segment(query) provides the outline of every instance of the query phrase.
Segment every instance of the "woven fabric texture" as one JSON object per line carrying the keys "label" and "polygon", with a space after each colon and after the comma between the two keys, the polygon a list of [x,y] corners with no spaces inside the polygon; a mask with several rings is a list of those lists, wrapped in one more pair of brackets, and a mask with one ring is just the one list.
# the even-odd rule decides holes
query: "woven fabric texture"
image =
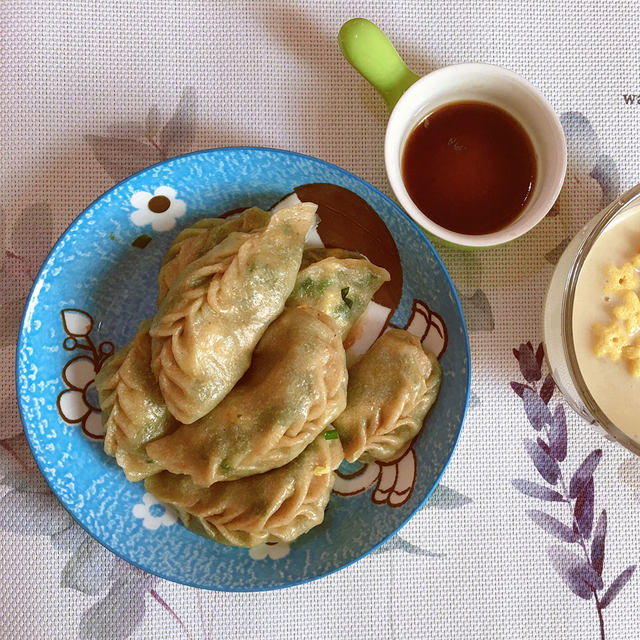
{"label": "woven fabric texture", "polygon": [[[146,2],[86,0],[5,0],[1,5],[0,130],[0,206],[4,246],[0,261],[0,581],[1,639],[168,639],[427,638],[439,639],[551,638],[575,640],[640,638],[640,575],[634,575],[603,611],[604,637],[594,599],[578,598],[554,569],[552,546],[568,545],[538,527],[526,513],[537,508],[566,521],[567,504],[539,502],[514,490],[512,479],[540,481],[522,439],[536,437],[509,382],[525,382],[512,350],[529,341],[535,350],[541,339],[541,307],[546,286],[563,243],[606,203],[639,180],[640,107],[626,103],[623,94],[640,94],[637,2],[609,1],[352,0],[334,0],[150,0]],[[518,72],[540,88],[561,117],[569,149],[568,178],[554,213],[524,238],[496,250],[468,253],[436,245],[457,286],[469,326],[473,366],[471,405],[458,447],[435,497],[386,545],[360,562],[320,581],[277,592],[234,594],[200,591],[147,576],[104,550],[69,519],[38,474],[26,446],[17,409],[13,370],[17,328],[32,280],[54,241],[86,206],[117,181],[152,163],[190,150],[233,145],[278,147],[317,156],[350,170],[392,196],[384,171],[383,144],[387,113],[380,97],[342,58],[335,38],[342,23],[355,16],[368,17],[385,30],[411,68],[422,74],[448,64],[467,61],[493,62]],[[591,430],[566,406],[569,448],[561,469],[566,479],[594,448],[604,452],[594,477],[596,518],[606,508],[608,523],[603,579],[606,585],[639,559],[640,463],[628,453]],[[557,391],[550,406],[564,403]]]}

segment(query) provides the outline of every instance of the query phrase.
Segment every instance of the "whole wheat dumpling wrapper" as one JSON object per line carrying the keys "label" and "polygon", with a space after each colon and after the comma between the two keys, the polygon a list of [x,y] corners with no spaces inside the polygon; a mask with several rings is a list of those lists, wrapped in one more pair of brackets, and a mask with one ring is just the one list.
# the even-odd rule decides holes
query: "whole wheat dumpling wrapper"
{"label": "whole wheat dumpling wrapper", "polygon": [[102,413],[102,421],[105,428],[104,450],[107,454],[115,457],[117,462],[123,469],[128,480],[138,481],[162,469],[147,457],[144,448],[147,443],[168,433],[177,426],[177,421],[170,414],[161,394],[156,380],[151,371],[151,340],[148,334],[151,321],[146,319],[141,324],[133,340],[105,361],[95,381]]}
{"label": "whole wheat dumpling wrapper", "polygon": [[254,348],[267,327],[282,311],[286,300],[292,291],[301,261],[305,236],[315,217],[316,204],[303,203],[275,212],[266,227],[251,233],[234,232],[213,248],[186,267],[171,287],[159,308],[149,332],[152,338],[152,369],[157,378],[164,399],[172,415],[182,423],[190,424],[210,412],[227,394],[248,368]]}
{"label": "whole wheat dumpling wrapper", "polygon": [[[324,312],[334,320],[343,340],[347,338],[349,332],[355,322],[365,310],[375,293],[390,277],[386,270],[373,264],[364,258],[342,257],[353,253],[342,250],[320,249],[313,249],[304,251],[302,264],[305,265],[298,274],[294,288],[285,305],[290,306],[306,305]],[[315,258],[316,262],[309,262]]]}
{"label": "whole wheat dumpling wrapper", "polygon": [[343,411],[346,405],[347,375],[344,350],[341,338],[332,320],[321,312],[307,308],[287,308],[269,327],[256,347],[250,369],[229,394],[208,414],[192,424],[180,426],[175,432],[150,444],[146,450],[147,456],[172,473],[190,475],[195,484],[205,487],[224,480],[230,480],[264,472],[287,463],[294,458]]}
{"label": "whole wheat dumpling wrapper", "polygon": [[418,338],[404,330],[392,329],[382,335],[349,371],[349,378],[346,410],[333,422],[342,442],[346,459],[350,462],[358,460],[365,462],[376,460],[389,461],[399,456],[421,429],[427,413],[437,398],[441,379],[441,369],[437,359],[434,355],[424,350]]}
{"label": "whole wheat dumpling wrapper", "polygon": [[271,218],[271,213],[252,206],[233,218],[204,218],[179,233],[172,243],[164,257],[158,276],[159,293],[158,298],[158,305],[162,302],[171,287],[185,267],[221,242],[233,232],[250,232],[265,227]]}
{"label": "whole wheat dumpling wrapper", "polygon": [[322,432],[300,455],[286,465],[267,472],[232,481],[217,483],[208,488],[197,487],[188,476],[172,474],[166,471],[145,480],[145,488],[160,500],[175,505],[186,526],[195,532],[223,544],[246,547],[255,546],[263,542],[292,541],[322,522],[335,480],[335,471],[344,457],[339,439],[326,440]]}

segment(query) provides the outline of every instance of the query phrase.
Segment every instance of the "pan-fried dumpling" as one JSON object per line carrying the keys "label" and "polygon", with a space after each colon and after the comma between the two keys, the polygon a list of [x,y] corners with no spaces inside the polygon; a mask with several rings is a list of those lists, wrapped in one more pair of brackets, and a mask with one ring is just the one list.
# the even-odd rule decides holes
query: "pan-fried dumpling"
{"label": "pan-fried dumpling", "polygon": [[222,241],[233,232],[249,232],[266,226],[272,214],[255,207],[250,207],[236,217],[227,219],[223,218],[205,218],[180,232],[171,245],[164,257],[158,277],[159,292],[158,297],[158,305],[162,302],[168,291],[185,267]]}
{"label": "pan-fried dumpling", "polygon": [[357,319],[364,311],[375,293],[389,278],[388,272],[363,258],[350,258],[328,257],[312,263],[299,272],[293,291],[287,302],[287,306],[299,306],[306,305],[324,312],[334,320],[343,340],[347,337],[349,331]]}
{"label": "pan-fried dumpling", "polygon": [[127,478],[132,481],[140,480],[162,469],[147,457],[144,447],[147,443],[168,433],[177,425],[162,398],[157,382],[150,369],[151,355],[151,340],[148,334],[150,320],[145,320],[141,324],[135,337],[130,343],[113,354],[103,365],[95,380],[102,412],[102,421],[105,426],[104,448],[106,453],[115,457],[117,462],[123,469]]}
{"label": "pan-fried dumpling", "polygon": [[235,232],[184,269],[167,294],[159,308],[149,332],[152,338],[152,369],[158,380],[163,397],[172,415],[185,424],[192,423],[212,410],[227,394],[249,366],[253,349],[268,325],[282,312],[285,302],[293,288],[301,260],[305,235],[315,217],[316,204],[303,203],[274,213],[265,228],[249,233]]}
{"label": "pan-fried dumpling", "polygon": [[190,475],[196,484],[205,487],[219,481],[230,480],[262,472],[284,465],[295,457],[333,420],[344,410],[346,403],[347,375],[344,349],[334,324],[325,314],[311,309],[288,308],[269,327],[256,347],[250,369],[229,394],[208,414],[192,424],[180,426],[175,432],[150,444],[146,450],[149,457],[173,473]]}
{"label": "pan-fried dumpling", "polygon": [[344,457],[339,439],[326,440],[322,432],[299,456],[284,466],[267,472],[233,481],[217,483],[208,488],[196,487],[188,476],[171,474],[165,471],[145,480],[145,488],[160,500],[175,505],[185,525],[196,533],[209,537],[220,543],[237,546],[252,547],[264,542],[291,541],[322,522],[335,480],[335,471]]}
{"label": "pan-fried dumpling", "polygon": [[334,422],[344,448],[345,458],[349,461],[393,460],[403,452],[422,427],[427,413],[435,401],[439,390],[441,378],[441,368],[435,356],[424,350],[418,338],[403,330],[391,329],[382,335],[349,371],[349,377],[346,409]]}

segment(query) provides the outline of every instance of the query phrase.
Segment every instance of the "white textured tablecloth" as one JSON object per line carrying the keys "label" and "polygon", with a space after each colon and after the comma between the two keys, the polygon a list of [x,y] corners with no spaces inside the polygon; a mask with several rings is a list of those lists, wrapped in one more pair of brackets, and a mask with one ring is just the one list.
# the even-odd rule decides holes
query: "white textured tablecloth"
{"label": "white textured tablecloth", "polygon": [[[594,574],[567,574],[567,554],[581,545],[560,540],[573,536],[543,516],[532,516],[556,534],[541,529],[527,513],[535,508],[570,523],[566,504],[536,500],[517,491],[511,480],[524,479],[544,485],[522,441],[536,436],[525,414],[521,383],[540,391],[546,371],[540,372],[525,342],[536,348],[541,338],[541,306],[545,287],[563,242],[605,203],[640,179],[640,108],[622,96],[640,94],[639,3],[586,1],[530,2],[334,0],[179,1],[5,0],[0,6],[2,60],[0,81],[2,253],[0,335],[2,374],[0,381],[0,638],[159,639],[511,638],[640,639],[640,576],[623,570],[639,562],[640,463],[623,449],[601,438],[567,409],[568,453],[560,468],[566,482],[592,450],[603,450],[593,477],[594,528],[584,538],[602,537],[604,508],[608,519],[599,603],[584,588]],[[382,160],[386,110],[372,88],[342,59],[335,39],[341,23],[359,15],[377,22],[416,73],[463,61],[482,61],[507,66],[540,87],[562,118],[570,151],[566,185],[554,212],[528,236],[499,250],[466,254],[437,246],[459,290],[470,329],[473,367],[472,401],[459,445],[437,493],[400,533],[377,552],[346,569],[314,583],[277,592],[235,595],[202,591],[155,579],[115,558],[72,523],[32,466],[16,408],[13,361],[18,320],[35,272],[56,238],[81,210],[116,181],[155,161],[190,150],[229,145],[254,145],[285,148],[317,156],[348,169],[390,194]],[[548,404],[553,409],[563,403],[557,391]],[[590,499],[585,500],[583,523],[589,520]]]}

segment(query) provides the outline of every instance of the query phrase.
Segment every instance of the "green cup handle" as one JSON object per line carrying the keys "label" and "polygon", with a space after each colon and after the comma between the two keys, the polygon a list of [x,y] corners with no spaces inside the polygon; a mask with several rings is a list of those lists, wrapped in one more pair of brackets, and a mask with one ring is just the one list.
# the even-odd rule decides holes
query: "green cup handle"
{"label": "green cup handle", "polygon": [[402,95],[420,76],[412,72],[405,64],[387,37],[375,24],[363,18],[355,18],[347,22],[341,27],[338,38],[342,53],[349,62],[382,96],[390,111]]}

